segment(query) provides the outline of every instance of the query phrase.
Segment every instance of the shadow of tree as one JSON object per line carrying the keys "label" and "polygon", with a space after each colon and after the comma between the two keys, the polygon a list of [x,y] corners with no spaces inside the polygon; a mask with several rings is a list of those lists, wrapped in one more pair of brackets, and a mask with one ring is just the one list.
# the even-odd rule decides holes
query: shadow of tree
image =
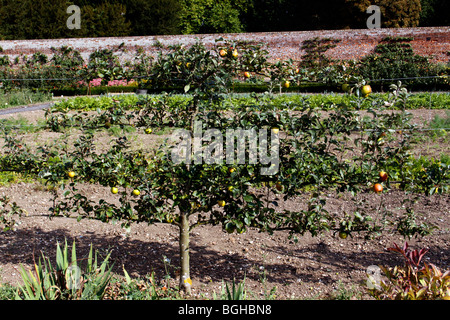
{"label": "shadow of tree", "polygon": [[[197,242],[193,235],[191,245],[191,277],[205,283],[209,281],[229,281],[233,279],[241,280],[245,277],[257,281],[261,281],[261,277],[267,277],[267,281],[279,284],[292,283],[299,278],[306,283],[316,283],[320,273],[320,280],[324,282],[335,281],[334,277],[327,273],[331,269],[346,272],[358,271],[365,272],[370,265],[382,265],[386,266],[403,265],[403,260],[401,256],[386,251],[380,246],[374,246],[373,250],[346,252],[341,251],[339,245],[331,246],[321,241],[297,247],[278,245],[265,245],[265,250],[276,255],[294,257],[298,262],[289,263],[285,260],[277,261],[264,261],[264,257],[258,258],[247,256],[243,253],[232,253],[220,252]],[[88,255],[91,244],[98,253],[100,262],[111,250],[111,260],[114,264],[113,272],[119,275],[123,275],[123,266],[133,277],[142,276],[154,272],[157,278],[161,279],[166,276],[176,277],[179,263],[178,246],[164,241],[147,241],[125,238],[121,236],[109,236],[99,235],[93,232],[86,232],[81,236],[74,237],[67,229],[56,229],[49,231],[36,227],[31,229],[15,231],[3,234],[0,238],[0,264],[32,265],[35,258],[37,262],[42,253],[54,262],[56,255],[56,242],[63,244],[66,239],[70,249],[73,242],[76,241],[77,256],[82,265]],[[436,245],[431,247],[428,256],[430,262],[450,256],[449,248],[443,249]],[[170,262],[164,261],[164,257],[170,258]],[[299,259],[303,262],[303,267],[299,266]]]}

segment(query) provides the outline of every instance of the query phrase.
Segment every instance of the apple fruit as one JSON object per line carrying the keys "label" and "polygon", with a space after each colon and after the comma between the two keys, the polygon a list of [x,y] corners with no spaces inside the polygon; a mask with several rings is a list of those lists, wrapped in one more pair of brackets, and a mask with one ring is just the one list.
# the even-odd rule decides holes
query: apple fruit
{"label": "apple fruit", "polygon": [[339,233],[339,237],[342,239],[346,239],[348,235],[346,232],[342,231],[340,232]]}
{"label": "apple fruit", "polygon": [[350,88],[349,84],[346,83],[342,84],[342,88],[341,86],[342,91],[347,92],[351,89]]}
{"label": "apple fruit", "polygon": [[363,89],[361,90],[363,95],[366,97],[371,93],[372,93],[372,89],[370,85],[365,85],[361,88]]}
{"label": "apple fruit", "polygon": [[224,200],[220,200],[219,199],[218,204],[220,207],[223,207],[227,204],[226,203]]}
{"label": "apple fruit", "polygon": [[219,52],[219,54],[221,57],[225,57],[227,55],[227,51],[223,49],[222,48]]}
{"label": "apple fruit", "polygon": [[377,183],[376,183],[373,188],[373,190],[377,193],[379,193],[383,191],[383,186],[381,184]]}
{"label": "apple fruit", "polygon": [[380,170],[379,175],[381,181],[386,181],[388,179],[388,175],[385,171],[381,171]]}
{"label": "apple fruit", "polygon": [[74,178],[76,174],[75,173],[74,171],[70,171],[69,170],[68,175],[70,178]]}
{"label": "apple fruit", "polygon": [[140,191],[138,189],[134,189],[132,193],[134,194],[132,195],[139,196],[140,195]]}
{"label": "apple fruit", "polygon": [[279,182],[277,182],[275,186],[275,187],[278,191],[282,191],[283,189],[283,185]]}
{"label": "apple fruit", "polygon": [[111,191],[113,194],[117,194],[118,192],[118,188],[117,187],[113,187],[112,186]]}

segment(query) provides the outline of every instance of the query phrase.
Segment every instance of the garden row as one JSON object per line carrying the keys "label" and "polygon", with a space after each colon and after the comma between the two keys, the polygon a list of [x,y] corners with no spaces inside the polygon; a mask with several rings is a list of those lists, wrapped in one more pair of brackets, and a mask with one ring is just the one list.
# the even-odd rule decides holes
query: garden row
{"label": "garden row", "polygon": [[167,47],[155,46],[160,51],[154,56],[138,48],[131,59],[122,59],[122,53],[128,50],[124,45],[111,49],[102,49],[94,51],[86,62],[81,56],[79,52],[69,47],[52,48],[53,53],[51,57],[38,52],[30,56],[20,56],[11,61],[8,56],[0,56],[0,86],[7,90],[18,88],[29,88],[50,91],[56,95],[97,94],[111,92],[132,92],[142,88],[151,92],[172,91],[185,92],[206,84],[213,86],[217,84],[217,79],[204,71],[211,68],[224,67],[224,71],[229,73],[227,85],[230,92],[299,91],[321,92],[325,90],[342,92],[342,85],[348,83],[357,83],[364,79],[369,82],[375,90],[387,90],[389,85],[397,79],[403,79],[410,89],[449,90],[449,65],[431,63],[429,59],[415,54],[410,44],[411,38],[389,38],[382,40],[372,53],[358,61],[337,61],[325,55],[326,51],[336,46],[338,39],[316,38],[305,41],[301,48],[307,52],[296,61],[290,60],[272,62],[264,45],[237,41],[226,41],[218,38],[214,47],[207,49],[199,42],[189,47],[177,45]]}
{"label": "garden row", "polygon": [[[409,207],[396,216],[387,212],[376,218],[368,211],[342,212],[328,212],[325,208],[327,192],[381,192],[397,188],[409,192],[422,192],[429,195],[448,192],[450,160],[447,155],[438,159],[413,157],[412,150],[415,127],[408,112],[408,91],[400,84],[392,85],[389,96],[373,96],[367,81],[340,65],[336,83],[349,84],[343,103],[323,102],[324,109],[298,96],[278,98],[275,94],[230,97],[235,78],[253,79],[259,76],[269,81],[270,91],[290,87],[291,82],[301,80],[305,72],[291,61],[269,62],[260,45],[219,42],[214,51],[207,50],[200,42],[188,48],[177,46],[158,56],[151,64],[152,76],[145,84],[156,88],[177,87],[190,95],[130,96],[99,99],[101,106],[89,106],[83,101],[70,112],[72,100],[64,101],[46,112],[45,128],[59,132],[65,139],[37,147],[15,131],[14,126],[4,126],[4,144],[0,159],[0,169],[36,177],[50,186],[53,193],[51,212],[54,216],[75,216],[79,219],[92,218],[107,222],[119,220],[126,229],[133,222],[166,223],[178,227],[180,263],[179,288],[190,295],[192,283],[190,276],[190,234],[194,228],[206,224],[222,226],[225,231],[242,233],[251,228],[270,233],[281,230],[289,232],[293,238],[308,232],[314,236],[326,232],[333,232],[343,237],[357,232],[369,237],[388,232],[396,232],[406,237],[428,235],[435,227],[420,219]],[[176,140],[136,149],[126,136],[117,138],[103,150],[96,150],[96,130],[113,126],[144,129],[147,134],[153,129],[170,127]],[[110,189],[115,199],[91,200],[81,186],[87,183]],[[8,228],[20,210],[14,206],[2,213],[2,221]],[[305,204],[292,208],[282,207],[284,202],[306,195]],[[102,69],[114,75],[115,69],[105,67],[89,74],[97,77]],[[229,130],[233,130],[234,137],[224,145]],[[201,140],[192,142],[198,132],[203,132]],[[333,64],[329,63],[324,70],[334,69]],[[239,135],[244,129],[248,136]],[[322,77],[324,72],[313,76]]]}
{"label": "garden row", "polygon": [[[71,116],[64,113],[47,112],[46,122],[50,130],[66,132],[69,126],[82,130],[74,144],[66,142],[34,149],[5,126],[5,144],[0,161],[2,170],[31,174],[65,190],[63,200],[59,201],[60,194],[55,192],[53,214],[57,215],[83,212],[80,217],[88,216],[107,221],[114,219],[122,220],[125,226],[134,221],[159,222],[172,223],[189,230],[204,223],[221,224],[228,231],[244,232],[248,226],[271,232],[280,229],[289,230],[295,234],[309,232],[316,234],[326,230],[334,230],[349,233],[356,231],[380,232],[381,225],[371,225],[369,217],[354,216],[352,224],[335,221],[323,208],[320,197],[322,191],[332,189],[340,191],[363,192],[373,188],[379,193],[385,187],[429,194],[448,192],[450,159],[446,156],[439,159],[414,158],[411,152],[415,127],[411,122],[411,115],[403,109],[399,112],[386,112],[386,106],[373,100],[366,116],[361,117],[358,111],[344,106],[330,110],[326,115],[305,105],[294,115],[291,110],[279,110],[251,105],[243,106],[231,112],[225,112],[208,103],[208,108],[200,108],[195,112],[191,112],[194,103],[192,99],[184,107],[177,102],[177,109],[163,108],[166,112],[159,114],[154,112],[153,103],[148,103],[137,110],[126,113],[121,108],[110,108],[94,117],[83,112]],[[206,131],[213,128],[224,137],[230,128],[246,130],[267,129],[272,135],[259,141],[258,148],[266,148],[258,163],[249,163],[251,138],[236,141],[233,163],[224,162],[225,149],[202,140],[203,154],[210,152],[211,163],[204,158],[200,163],[188,158],[177,164],[172,157],[177,144],[173,142],[141,150],[131,150],[129,141],[124,137],[118,138],[107,151],[95,153],[93,130],[115,125],[128,125],[147,129],[168,126],[191,129],[194,123],[200,123],[200,130]],[[277,213],[276,208],[266,205],[275,199],[266,192],[254,191],[268,189],[285,200],[306,191],[315,193],[307,211]],[[77,182],[97,183],[121,194],[119,206],[105,201],[95,204],[79,193],[76,186]],[[405,88],[396,87],[386,103],[400,107],[406,105],[407,96]],[[277,170],[268,171],[275,160],[267,156],[275,152],[277,160]],[[244,146],[246,163],[240,163],[237,159]],[[419,229],[404,230],[406,236],[423,232]],[[189,226],[184,225],[192,214],[196,216],[195,223]],[[360,104],[371,98],[359,98],[355,103]],[[379,172],[387,172],[387,176],[379,176]]]}
{"label": "garden row", "polygon": [[[371,99],[362,100],[358,106],[355,102],[357,97],[347,94],[290,94],[278,95],[254,94],[233,94],[227,95],[213,101],[214,107],[223,110],[238,110],[243,106],[254,106],[259,109],[264,105],[265,107],[280,110],[300,110],[306,106],[313,109],[328,110],[345,105],[347,108],[365,110],[372,106],[373,103],[383,103],[388,100],[389,93],[375,93],[371,94]],[[164,110],[174,113],[178,105],[182,105],[192,101],[193,96],[188,94],[159,94],[157,95],[104,95],[96,97],[84,96],[80,97],[66,98],[54,103],[51,109],[52,112],[85,111],[107,110],[111,108],[127,110],[137,110],[144,106],[152,105],[153,109],[160,109],[164,107]],[[450,93],[434,93],[424,92],[422,93],[410,93],[406,102],[404,108],[408,110],[419,109],[450,109]],[[385,106],[393,109],[401,109],[397,104],[390,106]]]}

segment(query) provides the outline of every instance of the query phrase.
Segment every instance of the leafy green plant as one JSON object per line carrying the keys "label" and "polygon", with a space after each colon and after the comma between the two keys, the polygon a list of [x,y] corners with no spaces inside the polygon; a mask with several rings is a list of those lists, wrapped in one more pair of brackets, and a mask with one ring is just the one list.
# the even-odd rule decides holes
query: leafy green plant
{"label": "leafy green plant", "polygon": [[0,301],[3,300],[14,300],[16,288],[13,286],[9,284],[0,284]]}
{"label": "leafy green plant", "polygon": [[30,89],[26,89],[16,90],[7,91],[0,87],[0,109],[2,109],[16,106],[33,104],[38,103],[50,101],[53,99],[51,93],[44,92],[40,91],[34,91]]}
{"label": "leafy green plant", "polygon": [[337,284],[339,286],[332,293],[326,296],[326,299],[335,300],[347,300],[360,299],[361,295],[361,292],[357,291],[355,287],[350,288],[350,289],[345,286],[340,279]]}
{"label": "leafy green plant", "polygon": [[399,254],[404,258],[405,266],[396,266],[392,268],[380,267],[387,279],[380,281],[378,285],[368,290],[369,294],[378,300],[438,300],[436,299],[450,300],[450,271],[443,272],[434,264],[424,262],[422,267],[421,262],[425,254],[429,251],[428,249],[414,250],[410,250],[407,242],[401,247],[394,243],[394,248],[388,248],[388,250]]}
{"label": "leafy green plant", "polygon": [[15,227],[16,223],[17,223],[15,219],[19,218],[27,212],[18,206],[15,202],[11,203],[9,198],[3,195],[0,199],[0,225],[4,232],[9,230]]}
{"label": "leafy green plant", "polygon": [[[166,283],[160,282],[157,280],[154,272],[142,278],[136,278],[138,279],[131,278],[125,269],[123,269],[125,278],[125,282],[121,279],[113,279],[110,286],[108,288],[106,294],[106,299],[119,300],[161,300],[180,299],[181,297],[177,289],[170,286]],[[166,282],[167,278],[163,281]]]}
{"label": "leafy green plant", "polygon": [[221,293],[219,297],[217,295],[214,291],[213,295],[213,299],[215,300],[219,299],[224,300],[246,300],[247,294],[246,295],[245,284],[245,279],[241,282],[236,284],[235,280],[234,278],[231,284],[231,290],[228,283],[222,280]]}
{"label": "leafy green plant", "polygon": [[23,282],[16,295],[16,299],[33,300],[73,300],[77,299],[86,300],[97,300],[103,298],[106,288],[111,278],[111,268],[107,269],[110,252],[99,266],[96,252],[93,256],[92,246],[91,246],[87,260],[86,270],[82,273],[77,259],[75,241],[73,244],[70,258],[68,254],[67,240],[62,250],[58,242],[57,244],[56,257],[56,269],[52,266],[50,259],[43,254],[38,263],[34,265],[34,271],[26,271],[22,265],[20,272]]}
{"label": "leafy green plant", "polygon": [[[373,79],[380,83],[386,82],[391,83],[385,79],[411,78],[416,78],[439,75],[440,69],[431,63],[428,58],[415,54],[411,44],[412,38],[397,38],[389,37],[381,40],[375,49],[373,54],[368,55],[359,61],[359,67],[357,71],[360,76],[366,79]],[[410,86],[419,85],[434,84],[436,79],[405,79]]]}

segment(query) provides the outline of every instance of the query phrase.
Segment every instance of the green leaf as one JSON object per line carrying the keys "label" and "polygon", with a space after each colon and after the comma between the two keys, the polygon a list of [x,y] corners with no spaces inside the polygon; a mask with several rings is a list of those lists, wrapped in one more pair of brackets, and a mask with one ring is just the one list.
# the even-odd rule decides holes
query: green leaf
{"label": "green leaf", "polygon": [[128,273],[125,269],[123,265],[123,271],[125,276],[126,282],[129,286],[130,285],[132,280],[131,279],[131,278]]}
{"label": "green leaf", "polygon": [[72,254],[72,259],[71,266],[76,267],[77,265],[76,248],[75,240],[73,241]]}

